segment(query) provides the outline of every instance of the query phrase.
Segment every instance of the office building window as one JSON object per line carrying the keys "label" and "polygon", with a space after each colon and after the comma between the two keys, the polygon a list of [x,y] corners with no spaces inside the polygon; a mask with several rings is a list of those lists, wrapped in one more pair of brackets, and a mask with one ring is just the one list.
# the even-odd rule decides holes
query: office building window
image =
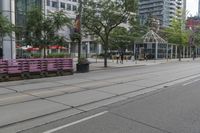
{"label": "office building window", "polygon": [[73,5],[73,11],[77,11],[77,6]]}
{"label": "office building window", "polygon": [[64,9],[65,9],[65,3],[61,2],[60,7]]}
{"label": "office building window", "polygon": [[69,4],[67,4],[67,10],[71,11],[69,10],[71,10],[71,5]]}
{"label": "office building window", "polygon": [[47,0],[47,6],[50,6],[50,0]]}
{"label": "office building window", "polygon": [[52,7],[57,8],[58,8],[58,2],[52,1]]}

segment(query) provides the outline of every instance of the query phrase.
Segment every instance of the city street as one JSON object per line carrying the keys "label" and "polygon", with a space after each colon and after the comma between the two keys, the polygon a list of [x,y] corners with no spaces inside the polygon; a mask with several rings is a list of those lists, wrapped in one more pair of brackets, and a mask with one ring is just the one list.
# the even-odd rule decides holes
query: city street
{"label": "city street", "polygon": [[175,62],[153,65],[128,67],[112,69],[93,71],[88,73],[76,74],[69,76],[29,80],[9,82],[0,83],[0,133],[67,133],[153,133],[200,133],[199,125],[200,121],[199,117],[200,115],[200,92],[199,88],[200,82],[200,61],[188,61],[186,62]]}

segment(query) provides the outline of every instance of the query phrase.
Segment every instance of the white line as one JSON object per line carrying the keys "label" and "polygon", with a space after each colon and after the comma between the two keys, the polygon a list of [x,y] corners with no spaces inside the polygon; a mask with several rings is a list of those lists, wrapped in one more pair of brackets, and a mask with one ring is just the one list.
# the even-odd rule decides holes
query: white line
{"label": "white line", "polygon": [[186,86],[196,82],[200,81],[200,79],[196,79],[196,80],[183,84],[183,86]]}
{"label": "white line", "polygon": [[82,119],[68,124],[55,128],[44,132],[42,133],[52,133],[60,130],[66,128],[77,124],[91,119],[105,114],[109,112],[107,111],[105,111],[100,113],[87,117]]}

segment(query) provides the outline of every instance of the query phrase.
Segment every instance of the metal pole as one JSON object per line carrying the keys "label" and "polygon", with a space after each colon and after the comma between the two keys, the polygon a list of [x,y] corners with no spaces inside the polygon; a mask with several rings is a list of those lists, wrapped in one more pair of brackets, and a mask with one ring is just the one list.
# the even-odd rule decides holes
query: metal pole
{"label": "metal pole", "polygon": [[79,30],[80,34],[79,32],[80,36],[78,44],[78,63],[80,61],[81,55],[81,51],[82,37],[81,33],[82,19],[82,3],[83,5],[82,0],[79,0],[79,12],[78,10],[79,14],[80,19],[79,17],[80,21],[80,32]]}

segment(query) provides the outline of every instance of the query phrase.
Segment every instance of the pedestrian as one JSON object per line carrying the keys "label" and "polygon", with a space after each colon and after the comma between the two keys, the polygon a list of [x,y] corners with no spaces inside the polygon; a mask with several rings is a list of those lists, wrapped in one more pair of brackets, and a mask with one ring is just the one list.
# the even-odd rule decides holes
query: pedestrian
{"label": "pedestrian", "polygon": [[195,60],[195,54],[193,54],[193,60]]}
{"label": "pedestrian", "polygon": [[148,55],[146,53],[145,55],[145,59],[147,62],[148,58]]}
{"label": "pedestrian", "polygon": [[119,59],[120,56],[118,52],[116,56],[117,62],[118,65],[119,61],[118,63]]}
{"label": "pedestrian", "polygon": [[136,60],[135,59],[134,55],[132,55],[131,58],[132,61]]}
{"label": "pedestrian", "polygon": [[112,61],[113,62],[114,62],[114,58],[115,58],[113,54],[111,55]]}
{"label": "pedestrian", "polygon": [[120,63],[123,64],[124,57],[124,53],[122,52],[120,56],[120,60],[121,58]]}

